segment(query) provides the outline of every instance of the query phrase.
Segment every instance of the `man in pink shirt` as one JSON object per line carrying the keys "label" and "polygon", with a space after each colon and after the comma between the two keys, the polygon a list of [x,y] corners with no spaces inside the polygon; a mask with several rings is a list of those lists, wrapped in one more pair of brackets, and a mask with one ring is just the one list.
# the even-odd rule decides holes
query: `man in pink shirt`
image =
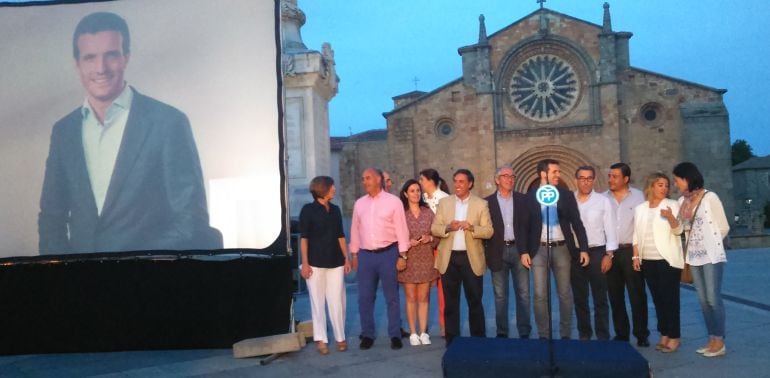
{"label": "man in pink shirt", "polygon": [[368,167],[362,174],[362,185],[367,194],[357,200],[354,207],[350,236],[350,251],[353,257],[353,269],[358,271],[359,311],[362,330],[360,348],[365,350],[372,347],[375,336],[374,308],[376,289],[380,280],[386,301],[388,317],[388,334],[391,339],[391,349],[398,349],[402,348],[400,324],[400,301],[398,293],[396,262],[398,258],[407,258],[406,253],[410,246],[409,236],[403,205],[399,198],[383,190],[382,183],[383,177],[381,171]]}

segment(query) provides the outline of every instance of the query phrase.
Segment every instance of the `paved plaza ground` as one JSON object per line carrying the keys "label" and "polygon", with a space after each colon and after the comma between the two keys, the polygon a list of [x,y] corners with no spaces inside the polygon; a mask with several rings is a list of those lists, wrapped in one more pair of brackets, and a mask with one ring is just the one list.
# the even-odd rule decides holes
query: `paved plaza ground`
{"label": "paved plaza ground", "polygon": [[[357,337],[360,331],[357,303],[357,287],[354,282],[347,285],[347,333],[350,349],[342,354],[333,349],[327,357],[319,355],[312,344],[297,352],[284,355],[262,367],[259,358],[234,359],[231,350],[188,350],[10,356],[0,357],[0,377],[313,377],[318,376],[351,377],[438,377],[442,376],[441,361],[445,348],[437,328],[435,306],[431,310],[432,327],[430,331],[434,343],[429,346],[412,347],[406,342],[402,350],[390,350],[386,330],[386,319],[382,295],[378,296],[376,307],[378,335],[373,348],[366,351],[359,350]],[[694,290],[686,285],[681,287],[681,303],[682,346],[676,353],[662,354],[651,348],[639,348],[640,353],[649,361],[655,377],[770,377],[770,286],[767,279],[770,268],[770,248],[729,251],[724,283],[727,317],[727,356],[707,359],[693,352],[706,341],[705,327]],[[495,334],[494,307],[490,277],[488,272],[485,277],[484,301],[488,337]],[[307,294],[298,294],[295,308],[297,320],[311,319]],[[656,340],[654,309],[650,300],[650,314],[651,342]],[[464,335],[468,334],[467,323],[464,316]],[[554,316],[558,318],[558,306],[554,303]],[[510,316],[514,314],[512,300]],[[462,314],[468,314],[463,306]]]}

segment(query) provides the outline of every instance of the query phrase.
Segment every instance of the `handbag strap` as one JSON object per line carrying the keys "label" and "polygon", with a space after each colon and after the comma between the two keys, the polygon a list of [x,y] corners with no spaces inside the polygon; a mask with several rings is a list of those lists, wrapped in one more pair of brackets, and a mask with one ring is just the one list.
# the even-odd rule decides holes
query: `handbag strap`
{"label": "handbag strap", "polygon": [[707,190],[704,190],[704,192],[697,204],[695,209],[692,214],[692,219],[690,227],[690,231],[689,231],[685,241],[685,246],[683,250],[683,254],[686,260],[687,249],[689,244],[689,242],[692,231],[693,224],[699,208],[705,196],[708,192]]}

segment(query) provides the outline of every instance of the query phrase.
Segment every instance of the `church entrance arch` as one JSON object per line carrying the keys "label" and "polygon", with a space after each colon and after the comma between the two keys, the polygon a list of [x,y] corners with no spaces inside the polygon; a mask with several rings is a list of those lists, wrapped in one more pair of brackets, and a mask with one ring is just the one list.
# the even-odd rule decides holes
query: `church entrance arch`
{"label": "church entrance arch", "polygon": [[566,147],[558,145],[545,145],[532,148],[526,151],[514,159],[510,164],[517,177],[514,190],[525,193],[530,189],[539,184],[539,178],[537,174],[537,163],[544,159],[554,159],[560,162],[561,175],[560,186],[565,187],[572,191],[577,189],[576,181],[574,175],[578,167],[586,165],[591,165],[597,170],[594,184],[594,188],[598,193],[607,190],[607,184],[606,177],[602,172],[604,167],[599,166],[584,154],[576,150]]}

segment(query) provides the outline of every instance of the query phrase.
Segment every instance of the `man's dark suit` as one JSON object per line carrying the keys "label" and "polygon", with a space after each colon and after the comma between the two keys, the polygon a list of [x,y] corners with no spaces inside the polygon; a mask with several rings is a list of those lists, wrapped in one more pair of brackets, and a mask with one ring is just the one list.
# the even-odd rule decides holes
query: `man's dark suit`
{"label": "man's dark suit", "polygon": [[509,246],[505,242],[505,225],[498,199],[498,191],[485,198],[489,205],[490,215],[494,231],[492,238],[485,241],[485,250],[487,265],[492,273],[493,288],[495,299],[497,335],[508,337],[509,331],[508,322],[508,276],[512,275],[514,291],[516,298],[516,323],[519,336],[528,339],[531,329],[530,279],[529,270],[522,266],[519,255],[528,251],[529,239],[538,239],[539,235],[532,234],[530,207],[526,195],[516,192],[512,192],[513,206],[513,227],[515,243]]}
{"label": "man's dark suit", "polygon": [[[485,198],[489,205],[489,209],[494,231],[492,238],[485,241],[485,250],[487,265],[492,272],[502,270],[504,239],[504,223],[497,196],[499,192],[496,192]],[[530,225],[530,206],[527,198],[524,194],[516,192],[512,192],[514,204],[514,223],[513,225],[516,242],[515,246],[519,254],[529,251],[528,247],[530,239],[534,239],[539,240],[539,234],[534,234]]]}
{"label": "man's dark suit", "polygon": [[220,232],[210,227],[201,168],[196,147],[187,117],[177,109],[141,94],[132,88],[134,96],[102,211],[98,214],[86,164],[82,136],[82,110],[78,108],[54,124],[40,203],[39,226],[39,248],[41,254],[151,250],[222,249],[222,240]]}
{"label": "man's dark suit", "polygon": [[[559,194],[559,200],[557,204],[557,212],[561,229],[563,233],[569,250],[577,254],[581,251],[587,252],[589,248],[586,233],[580,215],[577,203],[573,193],[561,187],[557,187]],[[528,192],[528,198],[530,201],[532,215],[533,233],[538,236],[529,241],[529,249],[530,257],[534,257],[540,246],[540,238],[543,222],[540,205],[536,198],[537,187]],[[577,237],[578,245],[574,244]],[[574,231],[576,236],[572,236]]]}
{"label": "man's dark suit", "polygon": [[[559,225],[564,237],[560,244],[552,247],[549,262],[546,253],[546,247],[541,245],[541,237],[543,228],[543,217],[541,213],[541,206],[536,200],[536,187],[527,194],[532,206],[532,227],[537,237],[529,241],[529,251],[532,263],[533,281],[535,301],[534,300],[535,319],[538,326],[538,333],[541,338],[550,336],[551,325],[548,321],[547,292],[547,285],[550,275],[546,264],[550,264],[556,282],[559,305],[559,333],[562,338],[570,338],[573,306],[570,277],[572,259],[571,250],[588,252],[588,241],[574,194],[568,190],[557,187],[559,194],[556,212],[558,216]],[[575,243],[576,237],[580,249],[576,250]],[[541,247],[543,251],[538,252]]]}

